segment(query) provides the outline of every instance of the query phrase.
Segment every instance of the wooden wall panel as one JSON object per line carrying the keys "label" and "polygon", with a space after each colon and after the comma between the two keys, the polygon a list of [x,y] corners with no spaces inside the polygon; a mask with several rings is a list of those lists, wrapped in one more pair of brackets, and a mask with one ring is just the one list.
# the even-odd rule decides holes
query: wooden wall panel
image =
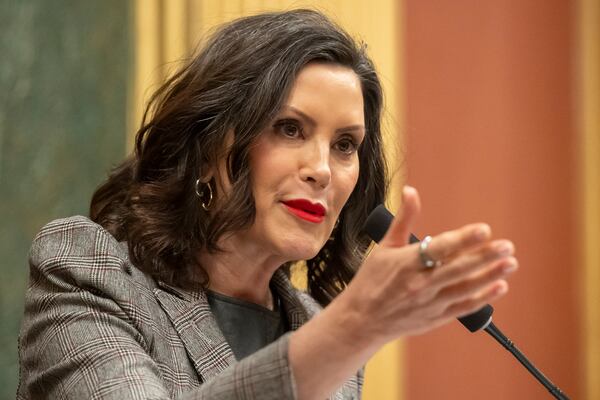
{"label": "wooden wall panel", "polygon": [[581,292],[584,302],[585,322],[582,334],[584,345],[583,351],[586,359],[586,394],[588,399],[600,399],[600,325],[600,123],[600,3],[596,0],[580,0],[578,4],[577,22],[578,26],[577,81],[577,100],[578,124],[580,141],[578,150],[581,171],[580,186],[581,202],[580,225],[583,236],[580,247],[585,265],[585,273],[582,279],[585,290]]}
{"label": "wooden wall panel", "polygon": [[[581,398],[583,383],[580,329],[581,260],[578,253],[577,152],[573,93],[574,11],[572,2],[552,0],[482,2],[474,0],[444,1],[406,0],[406,132],[408,140],[408,181],[420,190],[424,209],[417,234],[435,233],[470,222],[485,221],[491,224],[496,235],[511,238],[516,244],[521,270],[510,282],[509,295],[497,303],[494,320],[543,371],[573,398]],[[470,334],[457,322],[431,333],[407,340],[407,397],[413,400],[445,398],[468,399],[546,399],[550,396],[508,353],[484,333]]]}

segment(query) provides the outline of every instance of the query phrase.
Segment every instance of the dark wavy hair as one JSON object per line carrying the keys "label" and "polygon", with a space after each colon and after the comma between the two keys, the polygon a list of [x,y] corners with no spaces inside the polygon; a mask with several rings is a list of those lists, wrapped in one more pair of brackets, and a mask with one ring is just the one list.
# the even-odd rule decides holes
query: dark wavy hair
{"label": "dark wavy hair", "polygon": [[[386,165],[384,160],[380,127],[382,108],[382,89],[372,62],[366,54],[366,46],[355,42],[351,36],[321,13],[311,10],[294,10],[244,17],[224,25],[215,32],[199,52],[154,93],[146,109],[141,127],[137,133],[134,153],[113,170],[106,181],[94,191],[89,216],[121,241],[127,241],[131,260],[137,267],[158,279],[179,287],[208,286],[208,276],[196,258],[199,251],[218,252],[217,241],[223,234],[247,228],[254,223],[255,213],[248,158],[250,147],[282,107],[300,70],[310,62],[333,63],[351,68],[360,79],[364,103],[366,136],[358,152],[360,167],[358,182],[342,211],[331,238],[314,258],[306,261],[309,293],[324,307],[344,289],[365,257],[370,241],[361,229],[369,212],[385,198],[387,187]],[[195,192],[195,182],[204,171],[216,170],[224,159],[232,191],[219,207],[208,212],[203,209]],[[233,132],[233,142],[225,145],[228,132]]]}

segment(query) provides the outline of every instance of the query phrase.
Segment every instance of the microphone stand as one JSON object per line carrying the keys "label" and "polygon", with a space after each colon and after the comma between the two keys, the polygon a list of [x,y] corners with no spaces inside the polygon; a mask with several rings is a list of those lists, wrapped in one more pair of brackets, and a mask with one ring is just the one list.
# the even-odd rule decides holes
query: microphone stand
{"label": "microphone stand", "polygon": [[536,379],[557,399],[562,400],[569,400],[569,398],[526,358],[510,339],[505,336],[491,321],[484,330],[489,334],[512,354]]}

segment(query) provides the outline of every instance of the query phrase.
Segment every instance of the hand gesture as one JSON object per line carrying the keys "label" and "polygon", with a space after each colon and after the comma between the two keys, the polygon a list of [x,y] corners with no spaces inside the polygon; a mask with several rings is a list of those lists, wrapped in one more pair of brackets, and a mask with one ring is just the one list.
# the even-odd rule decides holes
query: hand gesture
{"label": "hand gesture", "polygon": [[482,223],[466,225],[457,229],[445,232],[433,237],[426,250],[427,257],[439,262],[437,267],[425,268],[418,244],[408,245],[409,234],[420,211],[418,192],[414,188],[404,187],[401,208],[382,241],[371,253],[343,295],[348,303],[348,307],[364,325],[364,334],[374,340],[386,342],[399,336],[421,333],[446,323],[451,320],[474,312],[508,291],[506,277],[517,269],[518,263],[514,256],[514,245],[508,240],[493,240],[490,227]]}

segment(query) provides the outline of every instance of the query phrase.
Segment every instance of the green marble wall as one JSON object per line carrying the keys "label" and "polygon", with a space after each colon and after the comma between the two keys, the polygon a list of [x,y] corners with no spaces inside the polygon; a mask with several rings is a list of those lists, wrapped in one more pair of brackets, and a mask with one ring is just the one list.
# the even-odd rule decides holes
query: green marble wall
{"label": "green marble wall", "polygon": [[14,399],[18,377],[17,339],[23,306],[23,297],[28,271],[27,254],[31,240],[40,227],[52,219],[77,214],[87,214],[89,200],[95,187],[105,176],[108,169],[125,156],[126,92],[132,59],[131,16],[130,2],[125,0],[0,0],[0,314],[0,399]]}

